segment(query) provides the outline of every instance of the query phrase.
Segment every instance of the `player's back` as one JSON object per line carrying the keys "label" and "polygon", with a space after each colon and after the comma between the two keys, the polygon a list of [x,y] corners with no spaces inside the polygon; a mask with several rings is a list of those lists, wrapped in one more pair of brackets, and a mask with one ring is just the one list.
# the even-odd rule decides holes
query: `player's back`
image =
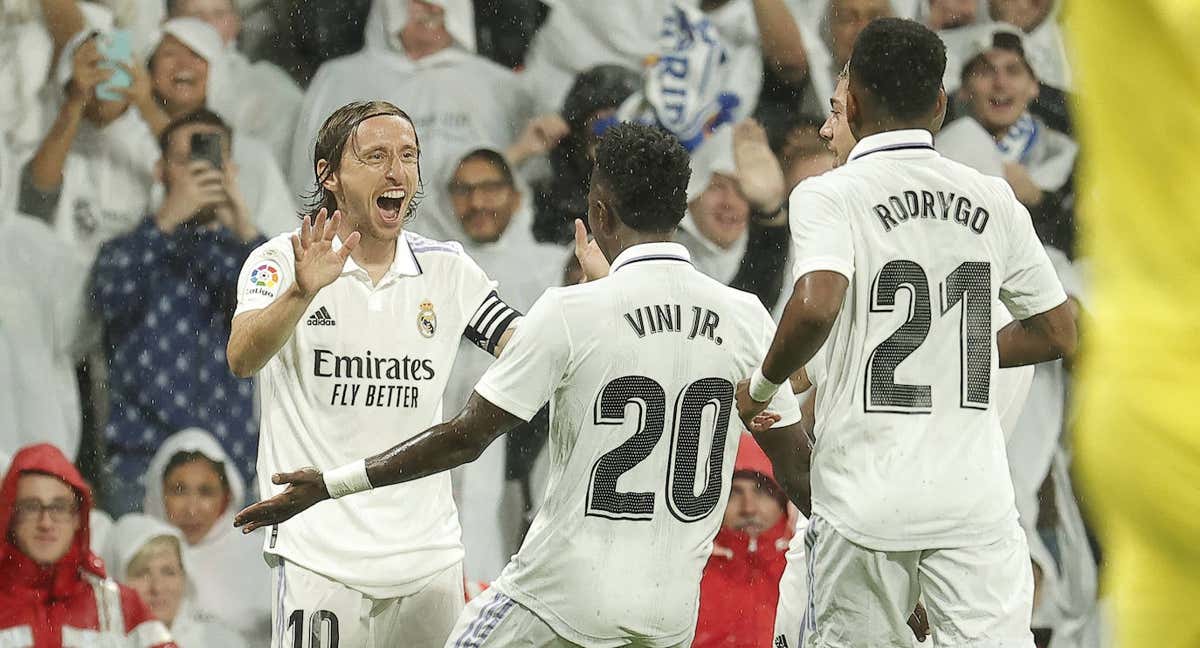
{"label": "player's back", "polygon": [[820,393],[812,475],[814,511],[854,541],[882,551],[981,544],[997,537],[1016,517],[1002,434],[990,392],[997,367],[993,305],[999,297],[1021,319],[1061,304],[1063,296],[1026,213],[1002,179],[986,176],[936,154],[925,131],[900,131],[863,138],[844,167],[801,184],[792,197],[793,230],[797,253],[796,277],[814,270],[836,270],[850,279],[847,295],[828,341],[808,367]]}
{"label": "player's back", "polygon": [[[702,275],[686,262],[686,250],[675,244],[638,245],[616,259],[609,278],[581,286],[549,291],[528,317],[544,319],[541,309],[553,308],[567,342],[551,401],[550,455],[552,464],[546,499],[521,549],[499,580],[499,589],[535,612],[563,637],[585,646],[625,645],[635,639],[646,645],[669,645],[686,640],[694,626],[701,574],[723,515],[741,425],[734,403],[735,385],[759,363],[775,330],[767,312],[753,296],[724,286]],[[786,413],[784,424],[798,421],[798,410]],[[489,399],[486,376],[478,390]]]}

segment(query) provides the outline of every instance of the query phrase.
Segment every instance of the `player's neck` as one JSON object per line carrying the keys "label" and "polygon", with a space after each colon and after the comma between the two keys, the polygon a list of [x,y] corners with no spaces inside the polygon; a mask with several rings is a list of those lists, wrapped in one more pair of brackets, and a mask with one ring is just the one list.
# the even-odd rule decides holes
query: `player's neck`
{"label": "player's neck", "polygon": [[[384,239],[374,237],[360,229],[360,242],[350,255],[355,263],[366,271],[374,283],[378,283],[386,273],[393,263],[397,248],[398,238]],[[344,240],[354,230],[349,230],[345,232],[340,232],[339,236]]]}
{"label": "player's neck", "polygon": [[[627,229],[616,236],[606,246],[602,246],[602,250],[608,259],[614,259],[628,249],[637,245],[655,243],[674,242],[674,232],[658,233],[643,233]],[[608,247],[613,249],[604,249]]]}
{"label": "player's neck", "polygon": [[908,120],[882,119],[863,124],[856,135],[858,140],[874,135],[887,132],[905,130],[930,130],[930,126],[931,120]]}

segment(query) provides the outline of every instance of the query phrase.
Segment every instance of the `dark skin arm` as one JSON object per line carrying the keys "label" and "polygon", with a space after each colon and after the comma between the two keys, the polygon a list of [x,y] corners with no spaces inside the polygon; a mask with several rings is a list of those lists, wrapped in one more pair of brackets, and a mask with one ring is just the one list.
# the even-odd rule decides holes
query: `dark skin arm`
{"label": "dark skin arm", "polygon": [[776,480],[790,500],[807,517],[811,517],[811,490],[809,480],[809,470],[811,454],[811,448],[806,435],[800,423],[761,431],[752,431],[755,440],[771,462]]}
{"label": "dark skin arm", "polygon": [[[450,420],[435,426],[408,440],[366,460],[367,474],[372,486],[376,488],[410,481],[455,468],[478,458],[491,442],[521,422],[519,418],[500,408],[473,392],[468,402],[460,413]],[[290,484],[284,492],[243,509],[235,518],[234,524],[247,533],[264,526],[281,523],[329,497],[322,473],[314,468],[304,468],[297,472],[273,474],[272,481],[276,485]]]}
{"label": "dark skin arm", "polygon": [[[807,363],[824,343],[841,308],[849,282],[842,274],[830,271],[814,271],[804,275],[796,281],[793,294],[785,309],[784,314],[763,364],[763,375],[772,382],[783,383]],[[737,397],[739,416],[748,424],[757,415],[765,410],[767,403],[755,401],[750,397],[746,383],[739,386]]]}
{"label": "dark skin arm", "polygon": [[1077,334],[1075,319],[1070,299],[1050,310],[1026,319],[1013,321],[996,333],[1000,367],[1012,367],[1051,361],[1061,358],[1069,360],[1076,354]]}

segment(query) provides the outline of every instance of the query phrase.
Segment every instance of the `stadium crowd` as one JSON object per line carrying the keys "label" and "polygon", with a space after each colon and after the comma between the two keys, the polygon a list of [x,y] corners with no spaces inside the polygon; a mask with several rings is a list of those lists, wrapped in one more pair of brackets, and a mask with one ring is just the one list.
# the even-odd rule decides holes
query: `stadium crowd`
{"label": "stadium crowd", "polygon": [[[384,98],[410,113],[420,139],[421,204],[407,228],[433,239],[457,241],[500,287],[510,306],[525,311],[547,287],[577,282],[581,272],[571,246],[574,219],[585,215],[594,146],[603,129],[620,120],[654,121],[676,133],[693,156],[687,215],[676,233],[698,269],[723,283],[754,293],[777,317],[791,289],[787,197],[794,186],[836,164],[821,136],[837,81],[859,31],[876,16],[918,19],[942,35],[949,56],[944,85],[952,104],[934,144],[944,156],[1005,180],[1026,207],[1076,309],[1086,307],[1086,259],[1075,257],[1075,143],[1068,103],[1073,86],[1055,0],[337,0],[2,0],[0,18],[0,391],[0,522],[0,646],[7,628],[34,624],[32,646],[66,644],[66,627],[124,634],[137,646],[262,646],[269,642],[272,600],[261,532],[243,536],[230,521],[257,493],[258,401],[255,380],[232,374],[224,357],[243,263],[258,244],[299,227],[300,215],[315,195],[313,144],[324,118],[349,101]],[[1033,624],[1039,643],[1062,647],[1103,645],[1106,629],[1096,574],[1101,558],[1071,485],[1070,367],[1058,362],[1027,369],[1004,423],[1013,482],[1037,586]],[[787,501],[766,458],[744,436],[727,509],[703,581],[696,647],[770,646],[784,555],[804,550],[796,529],[805,516]],[[470,596],[495,578],[517,548],[545,489],[545,411],[454,475]],[[457,412],[492,359],[481,353],[462,353],[447,390],[444,409]],[[35,623],[11,611],[64,600]],[[106,599],[120,612],[121,630],[99,608]],[[936,208],[955,210],[952,194]]]}

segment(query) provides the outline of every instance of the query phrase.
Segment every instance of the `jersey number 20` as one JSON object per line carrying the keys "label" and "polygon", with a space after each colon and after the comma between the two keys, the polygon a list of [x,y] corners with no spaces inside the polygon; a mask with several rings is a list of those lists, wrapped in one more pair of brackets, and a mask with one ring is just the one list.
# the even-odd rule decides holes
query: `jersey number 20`
{"label": "jersey number 20", "polygon": [[[682,522],[694,522],[709,516],[720,500],[725,444],[734,396],[734,385],[726,379],[711,377],[691,382],[676,396],[666,483],[666,499],[671,513]],[[653,379],[643,376],[623,376],[605,384],[593,408],[596,425],[619,425],[624,422],[626,406],[634,403],[639,409],[638,431],[624,442],[598,459],[592,469],[586,504],[586,515],[622,520],[648,520],[654,517],[656,492],[622,492],[617,490],[617,479],[646,459],[665,431],[666,396],[663,387]],[[705,473],[707,477],[703,490],[696,495],[694,485],[698,467],[701,432],[709,432],[712,440]],[[710,407],[713,412],[713,430],[702,431],[703,412]]]}
{"label": "jersey number 20", "polygon": [[[908,260],[893,260],[883,266],[871,288],[870,312],[892,312],[896,305],[896,294],[903,288],[911,294],[908,316],[904,324],[872,351],[868,360],[864,382],[865,411],[916,414],[930,413],[933,405],[932,386],[895,383],[896,367],[923,343],[930,332],[931,318],[930,289],[925,271],[918,263]],[[940,286],[941,315],[945,317],[960,301],[961,408],[987,409],[990,398],[992,315],[990,263],[970,261],[959,265]]]}

